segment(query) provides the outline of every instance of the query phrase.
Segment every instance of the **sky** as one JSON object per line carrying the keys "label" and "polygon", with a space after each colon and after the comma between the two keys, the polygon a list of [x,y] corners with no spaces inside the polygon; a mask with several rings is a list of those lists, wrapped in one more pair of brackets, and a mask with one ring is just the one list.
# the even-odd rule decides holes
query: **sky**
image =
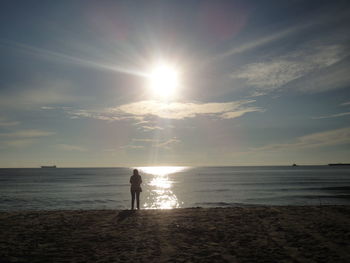
{"label": "sky", "polygon": [[[203,166],[238,165],[272,165],[350,163],[350,3],[346,1],[281,0],[209,1],[77,1],[11,1],[1,1],[0,23],[0,167],[38,167],[42,165],[56,165],[60,167],[120,167],[162,165]],[[160,96],[161,90],[152,89],[150,81],[154,67],[160,63],[172,69],[176,74],[176,83],[173,94],[167,97]],[[163,92],[175,83],[163,73]]]}

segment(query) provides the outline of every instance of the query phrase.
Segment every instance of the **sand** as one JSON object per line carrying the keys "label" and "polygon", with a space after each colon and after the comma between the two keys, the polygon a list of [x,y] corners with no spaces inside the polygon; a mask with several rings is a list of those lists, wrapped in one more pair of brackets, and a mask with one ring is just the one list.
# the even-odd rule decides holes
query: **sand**
{"label": "sand", "polygon": [[224,208],[197,208],[166,210],[119,211],[113,210],[10,212],[0,212],[0,262],[169,262],[350,262],[350,206],[330,206],[306,207],[246,207]]}

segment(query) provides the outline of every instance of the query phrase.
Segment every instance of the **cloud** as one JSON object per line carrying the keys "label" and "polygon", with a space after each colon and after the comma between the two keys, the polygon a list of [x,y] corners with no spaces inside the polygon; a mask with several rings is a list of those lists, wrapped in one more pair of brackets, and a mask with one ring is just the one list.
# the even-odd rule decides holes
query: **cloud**
{"label": "cloud", "polygon": [[46,106],[42,106],[41,109],[44,110],[52,110],[57,108],[54,107]]}
{"label": "cloud", "polygon": [[120,148],[125,149],[129,148],[130,149],[141,149],[145,147],[142,145],[126,145],[124,146],[120,146]]}
{"label": "cloud", "polygon": [[350,115],[350,112],[344,112],[342,113],[333,114],[329,115],[325,115],[317,117],[313,117],[312,119],[321,119],[334,118],[341,117],[345,116]]}
{"label": "cloud", "polygon": [[116,149],[112,148],[107,148],[109,149],[104,149],[103,152],[111,152],[112,153],[118,151]]}
{"label": "cloud", "polygon": [[56,146],[59,147],[57,148],[67,151],[75,151],[82,152],[87,151],[87,149],[83,147],[75,145],[67,144],[60,144]]}
{"label": "cloud", "polygon": [[137,120],[141,127],[147,130],[164,129],[158,126],[142,125],[150,122],[143,120],[147,117],[155,117],[167,119],[180,120],[188,118],[194,118],[198,116],[208,116],[223,119],[230,119],[237,118],[249,112],[262,112],[265,110],[259,107],[248,106],[246,105],[255,102],[255,100],[244,100],[222,103],[197,103],[173,102],[169,103],[158,101],[149,100],[147,101],[142,101],[126,104],[112,108],[108,108],[103,110],[70,110],[65,112],[72,117],[69,118],[91,118],[108,121],[124,120],[129,119]]}
{"label": "cloud", "polygon": [[65,112],[69,115],[71,119],[86,118],[91,118],[99,120],[109,121],[113,121],[120,120],[124,119],[120,114],[114,113],[109,109],[104,110],[100,111],[90,110],[86,110],[82,109],[78,110],[69,109],[69,110]]}
{"label": "cloud", "polygon": [[346,106],[350,105],[350,101],[346,102],[339,104],[342,106]]}
{"label": "cloud", "polygon": [[6,145],[12,147],[24,147],[28,146],[37,142],[39,138],[44,137],[51,136],[55,134],[54,132],[45,131],[32,129],[27,129],[29,130],[20,130],[12,132],[4,133],[0,133],[0,144],[2,145]]}
{"label": "cloud", "polygon": [[43,137],[50,136],[55,134],[55,132],[43,131],[41,130],[30,129],[26,130],[22,130],[16,131],[9,133],[0,133],[0,137],[19,138],[30,138]]}
{"label": "cloud", "polygon": [[[299,23],[290,26],[281,30],[259,37],[254,36],[254,37],[243,44],[238,46],[236,45],[227,51],[220,54],[213,59],[220,59],[224,58],[238,54],[264,46],[280,40],[285,40],[291,37],[295,39],[300,33],[304,33],[310,30],[317,29],[321,29],[324,31],[326,27],[331,24],[335,25],[332,30],[333,31],[336,26],[339,31],[341,35],[347,32],[347,27],[339,26],[339,22],[343,19],[347,20],[349,16],[349,12],[347,8],[342,10],[338,7],[334,9],[329,9],[318,12],[312,15],[307,17],[307,20],[299,20]],[[329,36],[332,32],[328,32],[327,32]]]}
{"label": "cloud", "polygon": [[[25,84],[21,83],[18,83],[10,87],[11,92],[7,93],[2,93],[0,99],[0,103],[1,107],[14,108],[20,108],[24,107],[33,106],[37,107],[46,104],[55,104],[69,102],[74,102],[83,99],[82,97],[72,96],[72,88],[73,86],[71,82],[66,80],[60,79],[54,79],[38,77]],[[51,109],[53,108],[48,106],[44,106],[40,109]]]}
{"label": "cloud", "polygon": [[140,121],[134,124],[137,125],[141,125],[148,124],[151,122],[149,121],[144,120]]}
{"label": "cloud", "polygon": [[13,140],[10,140],[3,143],[6,145],[12,147],[16,147],[20,148],[22,147],[26,147],[36,142],[38,140],[32,139],[17,139]]}
{"label": "cloud", "polygon": [[295,141],[291,143],[274,144],[268,145],[255,150],[264,151],[284,149],[290,150],[291,149],[300,149],[313,148],[343,144],[350,144],[350,127],[345,127],[347,128],[342,128],[328,131],[315,133],[299,137]]}
{"label": "cloud", "polygon": [[120,148],[125,149],[140,149],[145,148],[145,145],[150,144],[154,145],[154,144],[158,143],[158,140],[154,139],[147,139],[149,138],[143,139],[139,139],[133,138],[135,139],[132,139],[131,143],[127,145],[121,146],[120,147]]}
{"label": "cloud", "polygon": [[151,143],[158,142],[158,140],[154,139],[132,139],[133,142],[144,142]]}
{"label": "cloud", "polygon": [[[331,66],[345,58],[348,55],[345,47],[338,45],[329,45],[331,46],[305,47],[304,49],[281,56],[268,61],[249,64],[238,70],[232,73],[231,77],[235,79],[242,79],[246,81],[246,84],[259,90],[267,91],[271,91],[279,88],[294,80],[299,79],[307,75],[318,71],[324,68]],[[330,85],[328,89],[334,88],[335,87]],[[308,89],[305,85],[304,89]]]}
{"label": "cloud", "polygon": [[275,33],[273,33],[269,35],[261,37],[255,40],[237,47],[234,47],[223,53],[214,58],[215,59],[220,59],[234,55],[257,48],[259,47],[286,37],[293,34],[297,33],[315,24],[313,23],[310,23],[306,24],[294,26],[293,26]]}
{"label": "cloud", "polygon": [[119,148],[123,148],[138,149],[145,148],[146,144],[148,146],[169,150],[176,144],[180,143],[181,141],[175,137],[173,138],[164,140],[150,139],[132,139],[132,142],[128,145],[122,146]]}
{"label": "cloud", "polygon": [[8,121],[4,118],[1,118],[0,116],[0,127],[7,127],[16,126],[20,124],[20,122],[16,121]]}
{"label": "cloud", "polygon": [[248,112],[259,112],[264,111],[260,108],[245,105],[256,101],[252,100],[241,100],[243,101],[238,101],[223,103],[186,103],[176,102],[168,103],[157,101],[142,101],[119,106],[113,109],[113,111],[131,116],[155,116],[160,118],[182,120],[180,119],[191,118],[202,115],[207,116],[211,116],[223,119],[235,118],[239,117]]}
{"label": "cloud", "polygon": [[139,127],[139,129],[143,129],[145,131],[150,131],[159,130],[163,130],[164,128],[157,126],[143,126]]}
{"label": "cloud", "polygon": [[180,143],[181,141],[176,138],[173,138],[159,143],[155,146],[157,147],[165,149],[171,149],[173,145]]}
{"label": "cloud", "polygon": [[349,65],[349,60],[343,61],[333,66],[326,68],[320,70],[316,72],[311,74],[306,78],[301,78],[291,83],[289,87],[303,92],[312,93],[317,93],[335,89],[348,87],[350,83]]}

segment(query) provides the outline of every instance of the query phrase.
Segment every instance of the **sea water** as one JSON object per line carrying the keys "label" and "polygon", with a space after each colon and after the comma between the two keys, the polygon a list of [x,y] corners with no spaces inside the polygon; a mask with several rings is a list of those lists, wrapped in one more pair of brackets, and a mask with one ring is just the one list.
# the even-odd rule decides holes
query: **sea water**
{"label": "sea water", "polygon": [[[138,167],[142,178],[141,209],[199,207],[219,207],[261,205],[350,205],[350,166],[299,166],[295,167],[279,166],[263,167]],[[34,169],[0,169],[0,211],[75,209],[125,209],[130,208],[130,187],[129,180],[133,167],[128,168],[64,168],[46,169],[42,168]]]}

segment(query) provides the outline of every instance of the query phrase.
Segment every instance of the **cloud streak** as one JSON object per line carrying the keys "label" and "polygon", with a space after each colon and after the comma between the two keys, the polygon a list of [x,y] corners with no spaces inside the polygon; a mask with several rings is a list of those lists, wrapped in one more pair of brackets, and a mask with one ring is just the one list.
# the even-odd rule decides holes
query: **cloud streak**
{"label": "cloud streak", "polygon": [[87,149],[83,147],[75,145],[67,144],[60,144],[56,146],[58,147],[58,148],[65,151],[73,151],[82,152],[87,151]]}
{"label": "cloud streak", "polygon": [[350,112],[344,112],[342,113],[333,114],[329,115],[325,115],[317,117],[313,117],[312,119],[323,119],[334,118],[341,117],[345,116],[350,115]]}
{"label": "cloud streak", "polygon": [[6,141],[4,144],[8,146],[13,147],[19,148],[26,147],[36,142],[36,139],[13,139],[15,140]]}
{"label": "cloud streak", "polygon": [[[69,102],[74,102],[78,100],[84,100],[85,98],[81,96],[78,96],[72,93],[73,84],[70,81],[62,79],[38,78],[33,78],[30,82],[26,83],[18,83],[10,85],[12,91],[8,93],[3,93],[0,98],[0,107],[13,108],[22,108],[23,106],[27,107],[29,106],[38,108],[45,103],[46,104],[57,104]],[[40,108],[43,110],[54,109],[54,107],[44,106]]]}
{"label": "cloud streak", "polygon": [[0,127],[9,127],[16,126],[20,124],[20,122],[16,121],[8,121],[3,118],[0,117]]}
{"label": "cloud streak", "polygon": [[157,126],[151,126],[147,125],[149,126],[142,126],[138,128],[141,129],[144,131],[149,131],[160,130],[164,130],[164,128]]}
{"label": "cloud streak", "polygon": [[140,149],[145,148],[146,146],[150,147],[161,148],[167,150],[168,150],[172,149],[175,145],[180,143],[182,141],[174,137],[172,138],[163,140],[153,139],[133,139],[131,143],[127,145],[123,146],[122,146],[119,148]]}
{"label": "cloud streak", "polygon": [[140,101],[98,111],[84,110],[70,110],[66,112],[72,117],[70,118],[91,118],[108,121],[131,119],[137,120],[140,125],[146,130],[164,129],[162,127],[145,125],[144,117],[156,117],[165,119],[182,120],[188,118],[194,118],[200,116],[207,116],[220,119],[232,119],[240,117],[249,112],[263,112],[264,108],[257,107],[247,105],[256,101],[254,100],[244,100],[222,103],[192,103],[176,102],[166,103],[166,102],[147,100],[149,101]]}
{"label": "cloud streak", "polygon": [[264,110],[258,107],[246,106],[246,105],[256,101],[253,100],[244,100],[240,101],[223,103],[182,103],[178,102],[166,103],[158,101],[142,101],[119,106],[111,110],[113,111],[131,116],[155,116],[160,118],[180,120],[187,118],[193,118],[199,116],[211,116],[223,119],[230,119],[239,117],[249,112],[260,112]]}
{"label": "cloud streak", "polygon": [[350,100],[349,102],[345,102],[340,104],[342,106],[346,106],[350,105]]}
{"label": "cloud streak", "polygon": [[[345,58],[348,54],[345,47],[338,45],[332,45],[330,46],[308,47],[301,50],[287,54],[288,55],[281,56],[268,61],[248,64],[239,70],[232,73],[231,77],[235,79],[243,79],[248,86],[267,92],[275,90],[287,84],[292,81],[299,79],[307,75],[318,71],[324,68],[331,66]],[[331,85],[329,88],[333,88]],[[307,87],[303,89],[307,90]]]}
{"label": "cloud streak", "polygon": [[308,24],[293,26],[289,28],[260,38],[256,40],[240,46],[238,47],[234,47],[231,49],[221,54],[214,58],[215,59],[220,59],[231,56],[251,50],[278,40],[301,31],[313,25],[314,25],[314,23],[310,23]]}
{"label": "cloud streak", "polygon": [[314,133],[296,138],[295,142],[290,143],[274,144],[268,145],[255,150],[264,151],[278,150],[285,149],[289,150],[296,149],[301,149],[314,148],[344,144],[350,144],[350,127],[345,127],[347,128],[343,128],[322,132]]}
{"label": "cloud streak", "polygon": [[273,32],[267,35],[250,40],[243,44],[239,46],[235,46],[225,52],[218,55],[213,59],[222,59],[228,57],[258,48],[272,43],[280,40],[289,38],[290,37],[294,37],[301,33],[314,28],[328,26],[326,25],[337,23],[341,19],[347,19],[349,16],[349,11],[336,8],[335,10],[329,10],[328,8],[326,12],[317,13],[303,21],[299,21],[299,23],[295,24],[283,29],[276,32]]}
{"label": "cloud streak", "polygon": [[159,143],[155,146],[157,147],[169,150],[176,144],[180,143],[181,142],[180,140],[176,138],[173,138]]}
{"label": "cloud streak", "polygon": [[6,133],[0,133],[0,140],[1,140],[0,144],[5,145],[12,147],[26,147],[37,142],[39,138],[44,137],[51,136],[55,134],[54,132],[45,131],[32,129],[27,129],[29,130],[20,130],[12,132]]}
{"label": "cloud streak", "polygon": [[29,129],[27,130],[21,130],[9,133],[0,133],[0,137],[19,138],[33,138],[50,136],[55,134],[55,132],[44,131],[40,130],[33,129]]}

